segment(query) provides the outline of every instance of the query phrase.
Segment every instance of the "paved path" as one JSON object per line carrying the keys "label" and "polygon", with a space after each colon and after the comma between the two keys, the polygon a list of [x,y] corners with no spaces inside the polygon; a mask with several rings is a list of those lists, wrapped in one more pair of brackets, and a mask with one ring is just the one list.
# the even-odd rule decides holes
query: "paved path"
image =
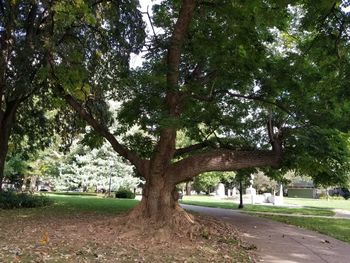
{"label": "paved path", "polygon": [[[313,215],[301,215],[295,214],[279,213],[267,212],[249,211],[244,211],[244,213],[252,214],[271,215],[276,215],[290,217],[302,217],[313,218],[317,218],[336,219],[345,219],[350,220],[350,214],[346,214],[338,212],[333,216],[329,216]],[[240,212],[238,209],[237,212]]]}
{"label": "paved path", "polygon": [[242,239],[257,246],[256,252],[261,262],[282,263],[320,263],[345,263],[350,262],[350,245],[346,243],[318,233],[266,219],[240,213],[234,210],[215,208],[202,207],[189,205],[182,205],[185,209],[216,217],[232,223],[243,233]]}

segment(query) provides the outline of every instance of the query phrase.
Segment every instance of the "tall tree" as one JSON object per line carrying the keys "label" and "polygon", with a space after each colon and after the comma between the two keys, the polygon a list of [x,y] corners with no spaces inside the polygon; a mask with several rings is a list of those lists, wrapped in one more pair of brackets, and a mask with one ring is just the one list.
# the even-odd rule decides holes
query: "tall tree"
{"label": "tall tree", "polygon": [[[349,15],[344,11],[340,1],[323,1],[315,7],[311,1],[223,1],[167,0],[154,7],[153,28],[162,28],[161,33],[157,34],[152,30],[144,45],[147,50],[144,56],[146,61],[142,67],[135,70],[128,69],[129,52],[138,52],[142,46],[143,36],[141,18],[134,1],[117,2],[99,1],[93,4],[89,1],[70,2],[62,1],[56,7],[56,24],[63,26],[56,28],[55,34],[67,37],[51,48],[50,72],[56,92],[93,128],[95,133],[109,141],[115,151],[132,163],[146,182],[141,203],[129,214],[132,219],[148,220],[174,226],[185,222],[188,218],[177,204],[176,184],[190,180],[202,172],[239,170],[255,167],[277,167],[282,166],[306,171],[315,178],[336,178],[336,174],[344,174],[348,167],[349,155],[347,144],[348,125],[344,124],[344,118],[349,113],[348,100],[342,99],[346,92],[343,81],[348,81],[348,31]],[[109,130],[112,120],[108,114],[108,100],[113,98],[123,102],[118,117],[121,127],[116,130]],[[130,136],[122,143],[115,135],[121,135],[136,124],[144,132]],[[182,148],[176,148],[177,134],[180,130],[194,143]]]}
{"label": "tall tree", "polygon": [[[2,185],[4,168],[10,136],[16,123],[16,117],[22,118],[23,123],[17,127],[17,131],[22,130],[19,134],[23,137],[26,132],[31,132],[31,129],[21,129],[21,127],[28,127],[27,123],[33,123],[32,116],[43,116],[37,106],[41,103],[36,100],[29,101],[34,95],[39,93],[41,85],[40,74],[46,63],[46,58],[45,47],[48,36],[48,23],[52,1],[19,1],[1,0],[0,3],[0,191]],[[37,130],[41,128],[42,124],[37,122],[34,129]],[[23,118],[19,117],[17,112],[21,112]],[[42,91],[43,95],[48,94]]]}

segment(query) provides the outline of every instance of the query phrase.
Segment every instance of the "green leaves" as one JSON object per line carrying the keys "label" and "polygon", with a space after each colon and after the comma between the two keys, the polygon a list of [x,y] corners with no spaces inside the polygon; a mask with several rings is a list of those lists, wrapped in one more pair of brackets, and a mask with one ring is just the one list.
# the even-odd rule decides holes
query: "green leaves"
{"label": "green leaves", "polygon": [[350,165],[349,134],[343,133],[334,129],[324,129],[317,127],[311,127],[306,131],[301,131],[296,134],[296,139],[293,143],[292,147],[287,148],[287,153],[291,168],[295,168],[299,173],[308,175],[312,177],[315,183],[324,186],[341,185],[349,180]]}

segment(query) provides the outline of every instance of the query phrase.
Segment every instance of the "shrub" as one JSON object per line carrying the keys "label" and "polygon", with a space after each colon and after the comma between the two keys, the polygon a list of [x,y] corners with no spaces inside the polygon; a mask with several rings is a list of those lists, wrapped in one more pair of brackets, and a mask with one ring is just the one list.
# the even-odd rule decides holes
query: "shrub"
{"label": "shrub", "polygon": [[328,196],[328,197],[327,199],[327,195],[323,194],[320,194],[319,199],[328,200],[326,199],[331,200],[344,200],[345,197],[339,196]]}
{"label": "shrub", "polygon": [[120,188],[118,189],[120,190],[116,191],[115,196],[117,198],[132,199],[135,199],[135,194],[130,190],[126,188]]}
{"label": "shrub", "polygon": [[29,208],[47,206],[53,203],[53,201],[46,197],[42,196],[36,196],[31,194],[23,193],[18,193],[11,191],[5,191],[0,193],[0,209],[4,209],[25,208]]}

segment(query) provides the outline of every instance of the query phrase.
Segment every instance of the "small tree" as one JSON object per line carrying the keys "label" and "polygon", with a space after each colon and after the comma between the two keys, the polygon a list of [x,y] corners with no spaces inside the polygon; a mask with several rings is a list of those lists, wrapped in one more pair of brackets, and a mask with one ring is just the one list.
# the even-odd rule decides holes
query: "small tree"
{"label": "small tree", "polygon": [[193,182],[193,188],[197,193],[204,192],[208,195],[209,194],[214,191],[218,183],[220,183],[221,179],[221,173],[215,172],[207,172],[209,173],[204,173],[196,177],[195,178]]}
{"label": "small tree", "polygon": [[261,171],[257,171],[259,172],[252,174],[254,175],[253,186],[257,191],[259,194],[266,192],[270,192],[273,190],[271,189],[276,189],[278,183],[271,178],[264,174],[265,173]]}
{"label": "small tree", "polygon": [[240,209],[244,208],[243,199],[243,189],[246,189],[250,184],[250,175],[257,171],[254,169],[241,169],[243,170],[239,170],[236,172],[235,181],[235,185],[239,188],[240,196],[240,202],[238,208]]}

